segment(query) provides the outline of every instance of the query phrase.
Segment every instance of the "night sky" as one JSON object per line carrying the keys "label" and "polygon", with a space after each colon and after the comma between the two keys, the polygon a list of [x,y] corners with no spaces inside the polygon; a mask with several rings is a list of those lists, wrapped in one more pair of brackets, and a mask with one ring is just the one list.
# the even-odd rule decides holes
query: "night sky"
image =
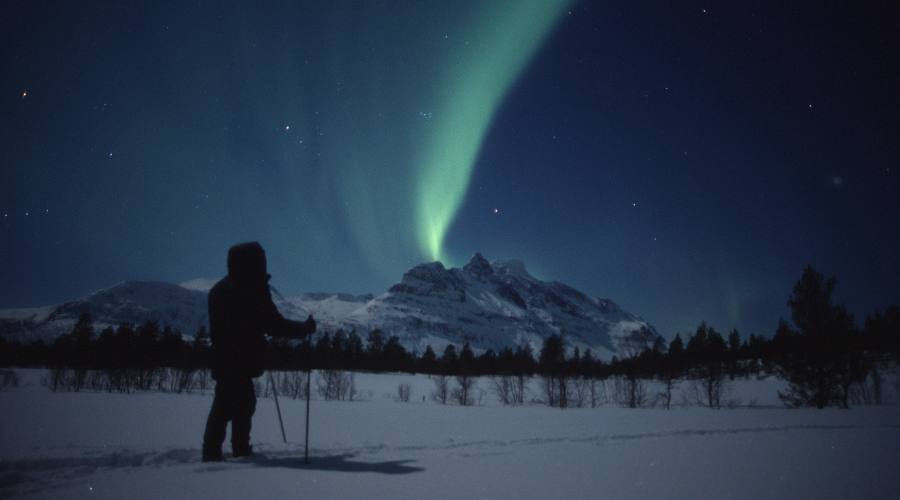
{"label": "night sky", "polygon": [[491,259],[522,258],[532,273],[614,301],[651,322],[666,336],[694,329],[702,319],[721,329],[770,335],[786,309],[786,299],[806,263],[838,279],[837,296],[861,319],[900,298],[900,8],[847,2],[839,9],[797,2],[672,2],[534,2],[194,2],[6,2],[0,24],[0,239],[0,307],[36,306],[71,299],[129,278],[176,282],[224,274],[226,249],[233,243],[257,239],[266,247],[274,285],[287,295],[308,291],[383,292],[414,264],[437,259],[458,267],[477,251]]}

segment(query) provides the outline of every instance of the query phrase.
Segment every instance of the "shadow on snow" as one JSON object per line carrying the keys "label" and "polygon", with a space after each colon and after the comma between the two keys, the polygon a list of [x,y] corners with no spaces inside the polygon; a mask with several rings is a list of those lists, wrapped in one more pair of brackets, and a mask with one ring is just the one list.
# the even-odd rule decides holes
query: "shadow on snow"
{"label": "shadow on snow", "polygon": [[262,467],[290,468],[294,469],[332,471],[357,473],[366,472],[395,475],[400,474],[406,474],[424,471],[423,467],[408,465],[414,460],[393,460],[377,462],[368,462],[351,460],[356,455],[347,453],[343,454],[311,457],[309,463],[305,463],[303,457],[283,457],[271,458],[261,457],[248,460],[251,464]]}

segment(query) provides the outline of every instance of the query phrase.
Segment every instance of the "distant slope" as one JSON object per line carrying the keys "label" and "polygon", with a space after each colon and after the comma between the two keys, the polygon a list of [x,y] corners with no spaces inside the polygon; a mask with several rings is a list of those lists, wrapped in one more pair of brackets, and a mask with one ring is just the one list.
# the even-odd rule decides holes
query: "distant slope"
{"label": "distant slope", "polygon": [[26,340],[51,339],[70,330],[82,313],[90,313],[97,330],[109,325],[114,326],[124,323],[141,324],[147,321],[157,321],[161,326],[168,325],[192,336],[201,325],[207,325],[207,301],[205,292],[187,289],[181,286],[162,282],[144,281],[127,281],[96,292],[85,298],[64,303],[60,305],[32,309],[0,310],[0,335]]}

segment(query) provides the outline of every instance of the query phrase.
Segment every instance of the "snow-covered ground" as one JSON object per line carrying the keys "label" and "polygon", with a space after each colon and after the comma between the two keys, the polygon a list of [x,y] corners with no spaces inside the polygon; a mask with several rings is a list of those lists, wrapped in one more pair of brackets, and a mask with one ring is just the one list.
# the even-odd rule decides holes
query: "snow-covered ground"
{"label": "snow-covered ground", "polygon": [[[304,401],[281,399],[289,445],[282,444],[273,400],[259,399],[252,440],[264,457],[211,464],[200,463],[200,440],[212,395],[52,393],[39,385],[40,371],[20,371],[22,386],[0,391],[0,497],[141,499],[146,498],[543,498],[896,498],[900,489],[900,407],[896,404],[840,410],[790,410],[777,407],[777,381],[737,381],[731,397],[759,406],[716,410],[695,407],[628,409],[612,406],[560,410],[534,404],[521,407],[502,407],[490,396],[488,380],[479,381],[486,394],[479,406],[438,406],[427,397],[433,384],[424,376],[357,374],[356,381],[361,401],[312,401],[310,464],[303,464]],[[409,404],[396,401],[397,385],[409,382],[413,395]]]}

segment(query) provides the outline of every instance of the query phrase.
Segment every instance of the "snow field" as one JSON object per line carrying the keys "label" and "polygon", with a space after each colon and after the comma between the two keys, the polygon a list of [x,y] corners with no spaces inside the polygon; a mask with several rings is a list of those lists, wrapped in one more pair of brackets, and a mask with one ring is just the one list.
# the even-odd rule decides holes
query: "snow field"
{"label": "snow field", "polygon": [[[265,457],[206,464],[199,462],[201,437],[212,394],[160,394],[52,393],[39,385],[41,371],[21,370],[22,386],[0,392],[0,497],[66,498],[462,498],[896,498],[900,482],[895,470],[900,454],[900,406],[859,407],[849,410],[791,410],[775,407],[778,381],[738,381],[731,395],[745,402],[755,398],[760,406],[716,410],[694,407],[629,409],[610,406],[562,410],[539,405],[503,407],[491,395],[486,378],[478,382],[487,393],[479,406],[439,406],[427,397],[433,385],[426,376],[356,374],[359,402],[312,400],[310,465],[302,461],[305,401],[280,399],[289,443],[283,444],[272,399],[259,399],[252,435],[255,449]],[[397,384],[410,383],[413,392],[409,404],[396,401]]]}

